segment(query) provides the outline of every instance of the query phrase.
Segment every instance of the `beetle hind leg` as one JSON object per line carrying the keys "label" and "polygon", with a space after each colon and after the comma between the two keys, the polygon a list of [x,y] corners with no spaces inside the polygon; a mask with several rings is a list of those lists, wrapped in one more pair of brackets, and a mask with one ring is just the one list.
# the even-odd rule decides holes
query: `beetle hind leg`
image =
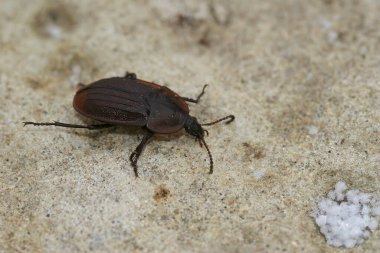
{"label": "beetle hind leg", "polygon": [[28,125],[41,126],[56,126],[70,128],[83,128],[91,130],[113,127],[115,125],[110,124],[106,124],[88,125],[79,125],[73,124],[63,123],[56,121],[52,122],[23,122],[24,126]]}
{"label": "beetle hind leg", "polygon": [[150,139],[153,137],[154,133],[148,130],[144,136],[140,143],[132,153],[129,158],[131,164],[134,170],[134,173],[136,177],[138,177],[137,164],[137,162],[144,148]]}
{"label": "beetle hind leg", "polygon": [[135,73],[126,71],[125,76],[124,77],[128,79],[135,80],[137,79],[137,75]]}
{"label": "beetle hind leg", "polygon": [[201,92],[197,97],[196,99],[195,99],[184,97],[181,98],[188,102],[197,103],[199,102],[200,98],[204,95],[205,91],[205,88],[209,85],[205,84],[203,87],[202,91]]}

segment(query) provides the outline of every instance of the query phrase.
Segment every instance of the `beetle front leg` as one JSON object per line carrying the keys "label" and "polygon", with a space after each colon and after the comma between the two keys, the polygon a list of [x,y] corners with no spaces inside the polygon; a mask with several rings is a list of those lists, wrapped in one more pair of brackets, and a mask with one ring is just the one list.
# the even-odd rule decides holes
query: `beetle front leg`
{"label": "beetle front leg", "polygon": [[25,127],[26,125],[43,126],[56,126],[70,128],[83,128],[91,130],[113,127],[115,125],[110,124],[106,124],[88,125],[79,125],[73,124],[63,123],[56,121],[52,122],[23,122]]}
{"label": "beetle front leg", "polygon": [[197,97],[196,99],[195,99],[184,97],[181,98],[188,102],[197,103],[199,102],[200,98],[204,95],[205,91],[205,88],[209,85],[205,84],[203,87],[202,91],[201,92]]}
{"label": "beetle front leg", "polygon": [[135,176],[138,177],[137,166],[137,162],[144,148],[149,140],[153,137],[154,133],[148,130],[147,131],[140,143],[132,153],[129,158],[131,164],[134,170]]}

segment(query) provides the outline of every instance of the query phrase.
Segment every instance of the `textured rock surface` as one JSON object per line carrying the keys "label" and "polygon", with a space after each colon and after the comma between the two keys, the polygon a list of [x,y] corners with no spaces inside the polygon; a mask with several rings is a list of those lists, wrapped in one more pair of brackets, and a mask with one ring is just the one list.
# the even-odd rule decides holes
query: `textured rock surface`
{"label": "textured rock surface", "polygon": [[[80,251],[121,252],[332,252],[310,217],[310,200],[324,194],[339,181],[345,181],[353,188],[379,195],[380,187],[380,108],[380,1],[312,1],[187,1],[154,0],[150,1],[83,1],[3,0],[0,7],[0,188],[0,252],[76,252]],[[197,95],[205,82],[210,85],[201,103],[190,108],[202,123],[232,113],[236,115],[236,122],[228,126],[218,125],[211,127],[207,139],[215,160],[215,173],[209,176],[207,152],[185,134],[158,137],[148,146],[139,162],[141,177],[136,180],[127,158],[142,136],[141,130],[120,128],[93,132],[72,129],[21,127],[24,120],[82,123],[82,119],[72,110],[71,101],[78,81],[86,83],[105,77],[121,75],[127,70],[134,71],[142,78],[169,86],[180,94],[191,96]],[[380,248],[380,232],[375,230],[370,239],[353,252],[374,252]]]}

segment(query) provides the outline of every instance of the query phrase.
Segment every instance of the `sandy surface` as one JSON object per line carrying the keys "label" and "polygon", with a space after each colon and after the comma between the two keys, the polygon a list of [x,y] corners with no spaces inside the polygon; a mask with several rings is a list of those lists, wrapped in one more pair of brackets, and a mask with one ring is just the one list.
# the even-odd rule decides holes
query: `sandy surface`
{"label": "sandy surface", "polygon": [[[380,2],[371,0],[277,1],[173,1],[169,0],[135,1],[56,1],[2,0],[0,6],[0,188],[0,252],[317,252],[336,252],[328,246],[309,215],[312,202],[332,188],[337,181],[344,181],[351,187],[380,196],[380,83]],[[209,176],[207,152],[183,132],[170,136],[158,136],[146,149],[139,162],[140,179],[134,177],[128,158],[144,133],[138,129],[121,128],[95,131],[50,128],[22,127],[21,121],[58,121],[81,124],[85,121],[70,107],[78,82],[87,83],[106,77],[123,75],[127,70],[136,72],[140,78],[167,85],[181,95],[194,97],[206,82],[210,85],[200,104],[191,106],[191,113],[202,123],[233,113],[237,120],[231,125],[217,125],[208,128],[210,134],[206,140],[214,155],[215,172]],[[364,244],[348,252],[378,252],[380,248],[380,233],[378,229]]]}

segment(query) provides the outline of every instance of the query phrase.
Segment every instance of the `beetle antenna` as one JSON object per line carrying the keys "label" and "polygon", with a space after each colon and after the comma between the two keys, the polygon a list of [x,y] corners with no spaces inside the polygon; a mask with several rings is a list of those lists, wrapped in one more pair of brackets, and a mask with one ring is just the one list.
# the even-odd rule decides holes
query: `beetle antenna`
{"label": "beetle antenna", "polygon": [[203,138],[201,138],[199,139],[201,144],[202,142],[205,147],[208,153],[210,160],[210,167],[209,174],[212,174],[213,172],[213,160],[212,155],[208,147],[208,146]]}
{"label": "beetle antenna", "polygon": [[230,122],[234,121],[235,117],[234,115],[229,115],[227,116],[222,118],[209,123],[205,123],[200,125],[205,126],[213,125],[220,122],[228,119],[229,120],[225,123],[227,124],[232,123]]}

